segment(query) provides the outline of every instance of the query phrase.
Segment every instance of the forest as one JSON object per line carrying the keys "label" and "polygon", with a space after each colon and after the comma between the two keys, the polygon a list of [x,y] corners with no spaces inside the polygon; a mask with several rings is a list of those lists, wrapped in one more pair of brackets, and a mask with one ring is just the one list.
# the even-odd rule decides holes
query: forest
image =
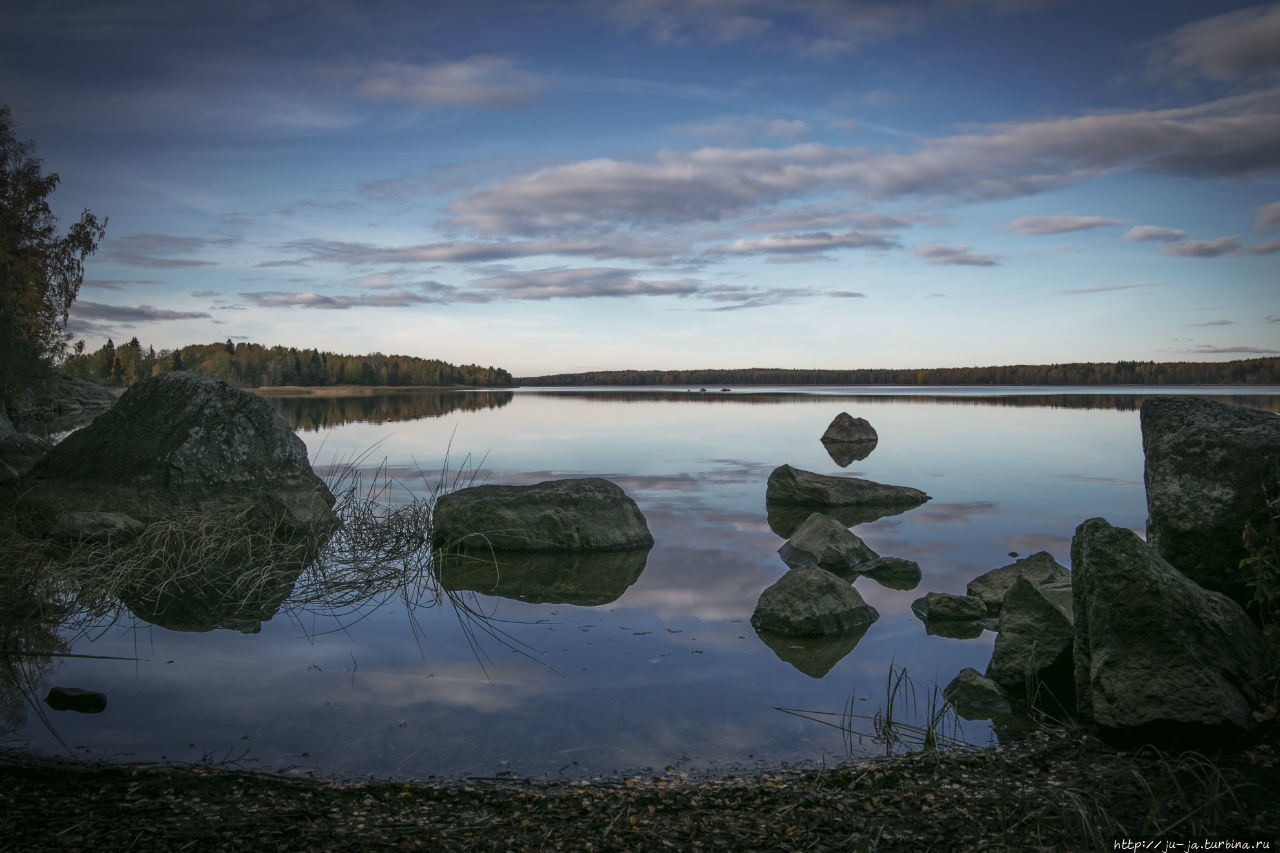
{"label": "forest", "polygon": [[1162,362],[1140,361],[914,369],[779,369],[765,368],[659,371],[633,370],[603,371],[518,378],[516,382],[523,386],[712,386],[735,385],[840,385],[967,386],[1039,385],[1054,386],[1244,384],[1280,385],[1280,358],[1273,357],[1223,362]]}
{"label": "forest", "polygon": [[65,375],[116,387],[128,386],[141,379],[172,370],[184,370],[208,375],[238,387],[357,385],[368,386],[449,386],[508,387],[515,384],[510,373],[500,368],[450,364],[441,360],[377,353],[362,355],[347,355],[318,350],[227,341],[223,343],[184,346],[173,350],[144,348],[136,337],[117,347],[110,338],[98,351],[84,352],[82,346],[62,361],[60,368]]}

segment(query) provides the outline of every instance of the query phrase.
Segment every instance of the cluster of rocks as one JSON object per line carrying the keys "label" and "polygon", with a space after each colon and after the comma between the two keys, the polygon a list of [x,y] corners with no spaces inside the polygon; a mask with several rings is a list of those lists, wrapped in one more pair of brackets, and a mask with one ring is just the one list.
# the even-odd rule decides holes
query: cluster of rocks
{"label": "cluster of rocks", "polygon": [[[852,510],[856,518],[869,520],[905,510],[929,500],[929,496],[914,488],[887,485],[857,478],[822,475],[783,465],[772,471],[765,488],[771,526],[787,539],[777,552],[789,569],[784,576],[761,593],[750,621],[760,637],[782,658],[813,677],[821,677],[853,647],[879,615],[851,584],[864,575],[894,589],[911,589],[921,581],[920,567],[913,561],[892,557],[881,557],[849,529],[848,515],[840,510]],[[846,444],[863,446],[865,459],[878,438],[868,423],[841,412],[822,437],[823,445]],[[796,655],[792,638],[830,638],[815,655]],[[783,524],[774,523],[780,516],[788,520]]]}
{"label": "cluster of rocks", "polygon": [[1151,743],[1173,747],[1241,742],[1263,716],[1264,680],[1275,675],[1276,655],[1241,604],[1224,592],[1240,596],[1245,582],[1239,571],[1241,533],[1265,511],[1264,491],[1280,482],[1280,417],[1197,398],[1164,397],[1145,401],[1141,411],[1149,515],[1148,540],[1097,517],[1078,526],[1071,544],[1072,573],[1042,553],[982,576],[969,585],[967,596],[925,596],[916,613],[928,621],[941,614],[972,613],[974,623],[996,618],[997,637],[986,675],[967,668],[943,692],[962,717],[999,720],[1032,707],[1055,716],[1072,715],[1095,725],[1102,735],[1118,743]]}

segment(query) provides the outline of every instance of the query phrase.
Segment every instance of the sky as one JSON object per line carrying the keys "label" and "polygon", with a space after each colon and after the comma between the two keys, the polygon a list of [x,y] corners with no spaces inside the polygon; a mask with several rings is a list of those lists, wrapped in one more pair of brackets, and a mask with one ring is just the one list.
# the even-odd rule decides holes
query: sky
{"label": "sky", "polygon": [[69,329],[91,348],[136,337],[157,349],[230,339],[360,354],[377,351],[504,367],[517,376],[609,369],[745,368],[911,368],[1113,360],[1216,361],[1280,354],[1280,3],[1015,0],[660,0],[472,2],[238,0],[216,3],[50,1],[9,5],[0,34],[0,101],[61,183],[50,203],[65,227],[85,208],[108,220],[107,236],[88,263]]}

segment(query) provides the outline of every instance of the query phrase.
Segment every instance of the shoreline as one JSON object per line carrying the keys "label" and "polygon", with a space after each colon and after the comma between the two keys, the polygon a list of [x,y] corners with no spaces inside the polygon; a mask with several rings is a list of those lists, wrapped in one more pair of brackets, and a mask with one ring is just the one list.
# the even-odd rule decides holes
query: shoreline
{"label": "shoreline", "polygon": [[808,770],[776,769],[720,779],[698,779],[677,772],[573,781],[503,778],[410,781],[337,781],[291,777],[205,765],[165,766],[101,764],[0,752],[0,803],[8,823],[0,849],[178,849],[191,845],[242,850],[384,849],[499,850],[811,849],[830,850],[1111,849],[1112,839],[1126,837],[1256,839],[1280,846],[1280,762],[1271,743],[1213,761],[1197,754],[1171,756],[1148,750],[1120,753],[1078,729],[1041,729],[1025,741],[953,752],[924,752]]}

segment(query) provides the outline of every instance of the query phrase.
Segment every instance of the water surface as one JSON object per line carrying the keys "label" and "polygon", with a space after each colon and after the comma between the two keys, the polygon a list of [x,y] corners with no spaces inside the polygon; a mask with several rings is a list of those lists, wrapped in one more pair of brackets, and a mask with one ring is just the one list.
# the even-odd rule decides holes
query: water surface
{"label": "water surface", "polygon": [[[909,607],[925,591],[961,593],[975,575],[1044,549],[1068,566],[1070,537],[1079,522],[1098,515],[1143,534],[1146,513],[1136,389],[715,388],[706,390],[556,389],[271,400],[302,436],[321,474],[356,459],[369,477],[377,467],[396,480],[398,501],[437,488],[441,480],[519,484],[570,476],[606,476],[636,499],[656,542],[646,557],[524,564],[499,579],[478,571],[450,581],[502,636],[473,632],[448,603],[410,612],[394,594],[381,605],[337,613],[275,594],[247,609],[174,621],[138,605],[72,645],[74,656],[48,660],[32,685],[5,684],[5,745],[93,757],[137,761],[226,761],[268,771],[403,778],[500,775],[570,776],[664,769],[729,772],[764,764],[830,762],[849,755],[842,733],[776,708],[872,714],[883,704],[890,667],[905,667],[925,693],[967,666],[985,670],[995,635],[960,640],[928,635]],[[786,572],[763,499],[767,475],[782,463],[821,473],[850,475],[925,490],[931,502],[854,529],[878,553],[918,560],[925,578],[915,590],[894,590],[862,577],[854,585],[882,616],[861,638],[813,646],[762,641],[748,622],[760,592]],[[817,439],[840,410],[869,420],[881,436],[873,453],[842,468]],[[99,690],[109,697],[105,713],[36,712],[21,694],[41,696],[52,685]],[[1280,412],[1280,388],[1161,389],[1161,393],[1229,393],[1237,403]],[[994,736],[985,723],[968,723],[963,735],[979,744]],[[854,757],[879,752],[878,743],[854,741]]]}

